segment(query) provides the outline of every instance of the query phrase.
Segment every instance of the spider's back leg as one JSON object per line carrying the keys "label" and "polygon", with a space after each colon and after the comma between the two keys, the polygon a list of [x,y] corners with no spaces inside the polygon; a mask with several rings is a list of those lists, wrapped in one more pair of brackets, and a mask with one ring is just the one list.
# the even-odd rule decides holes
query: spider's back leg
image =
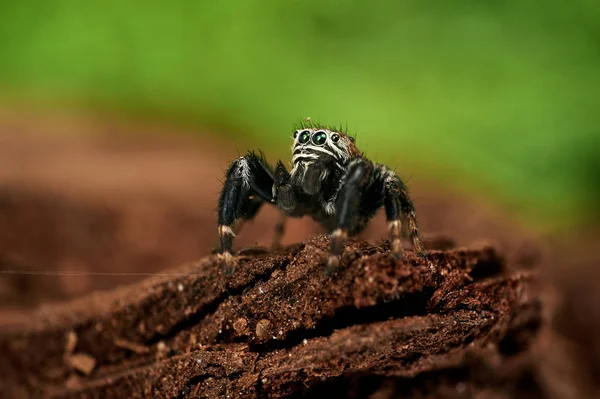
{"label": "spider's back leg", "polygon": [[388,224],[393,254],[400,258],[402,254],[401,233],[402,219],[406,220],[408,223],[409,234],[410,240],[416,253],[422,256],[426,253],[420,240],[416,213],[414,205],[408,193],[407,187],[401,179],[392,171],[383,165],[378,165],[379,177],[384,183],[384,198],[386,217]]}

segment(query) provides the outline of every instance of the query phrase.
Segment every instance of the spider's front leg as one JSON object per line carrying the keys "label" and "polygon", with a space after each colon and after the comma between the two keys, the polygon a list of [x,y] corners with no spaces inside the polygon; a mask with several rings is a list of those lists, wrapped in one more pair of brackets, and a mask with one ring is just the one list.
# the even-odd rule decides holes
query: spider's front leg
{"label": "spider's front leg", "polygon": [[349,234],[359,229],[359,222],[360,224],[359,213],[360,199],[363,193],[367,191],[368,186],[372,183],[374,167],[372,163],[361,158],[357,158],[350,163],[342,180],[341,186],[336,199],[336,227],[331,236],[331,249],[327,264],[326,274],[331,274],[335,271],[339,264],[339,260],[340,256],[343,251],[344,244]]}
{"label": "spider's front leg", "polygon": [[225,183],[221,192],[218,204],[218,230],[220,245],[218,250],[225,258],[230,263],[234,236],[233,225],[240,220],[248,220],[254,217],[264,202],[271,202],[272,198],[273,176],[270,168],[263,157],[252,152],[233,161],[227,170]]}
{"label": "spider's front leg", "polygon": [[380,179],[383,179],[384,187],[384,202],[390,235],[392,253],[399,259],[402,255],[401,232],[401,219],[408,221],[409,237],[415,251],[419,256],[425,256],[426,253],[420,240],[416,213],[414,205],[408,193],[406,185],[402,181],[396,174],[383,165],[377,165],[380,172]]}

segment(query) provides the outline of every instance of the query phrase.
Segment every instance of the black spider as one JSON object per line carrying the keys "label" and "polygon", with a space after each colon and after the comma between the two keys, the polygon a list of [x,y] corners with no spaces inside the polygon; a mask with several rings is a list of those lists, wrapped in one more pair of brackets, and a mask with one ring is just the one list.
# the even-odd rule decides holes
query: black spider
{"label": "black spider", "polygon": [[337,129],[327,128],[305,121],[294,131],[292,169],[289,173],[280,160],[274,170],[267,163],[262,153],[251,152],[233,161],[226,173],[226,180],[219,199],[218,208],[218,230],[220,241],[219,251],[230,261],[234,234],[233,225],[240,221],[252,219],[264,202],[272,203],[282,211],[283,217],[276,230],[275,246],[278,244],[284,229],[285,216],[300,217],[308,214],[331,233],[332,239],[327,272],[332,273],[337,266],[347,237],[359,233],[380,207],[384,205],[390,233],[392,252],[397,258],[402,256],[401,233],[401,220],[407,220],[412,245],[419,255],[426,254],[419,238],[415,209],[404,183],[394,172],[384,165],[371,163],[357,148],[353,138]]}

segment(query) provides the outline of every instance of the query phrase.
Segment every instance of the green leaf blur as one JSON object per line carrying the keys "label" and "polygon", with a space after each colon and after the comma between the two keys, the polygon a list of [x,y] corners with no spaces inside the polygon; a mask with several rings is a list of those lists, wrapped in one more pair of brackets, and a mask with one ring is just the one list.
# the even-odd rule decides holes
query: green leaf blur
{"label": "green leaf blur", "polygon": [[287,149],[292,123],[305,116],[328,123],[347,123],[369,155],[399,168],[400,175],[422,175],[443,180],[445,184],[477,190],[506,204],[533,220],[554,227],[586,219],[600,199],[600,3],[594,0],[557,1],[509,0],[418,1],[378,0],[374,1],[300,0],[130,2],[61,0],[32,2],[5,1],[0,6],[0,95],[5,103],[13,98],[45,99],[55,104],[101,107],[168,118],[226,130],[238,136],[249,135],[265,149],[282,152]]}

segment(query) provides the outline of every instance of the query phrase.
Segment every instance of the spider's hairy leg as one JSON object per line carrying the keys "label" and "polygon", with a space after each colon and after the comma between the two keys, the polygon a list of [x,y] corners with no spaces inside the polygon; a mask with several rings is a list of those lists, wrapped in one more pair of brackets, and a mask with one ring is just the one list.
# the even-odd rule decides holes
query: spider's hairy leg
{"label": "spider's hairy leg", "polygon": [[241,221],[252,219],[265,201],[270,202],[272,198],[273,177],[270,169],[263,157],[254,153],[250,153],[233,161],[227,170],[225,182],[219,198],[218,207],[218,231],[220,244],[218,252],[220,252],[228,263],[230,262],[234,236],[235,236],[233,227]]}
{"label": "spider's hairy leg", "polygon": [[392,253],[397,257],[402,257],[401,230],[402,224],[401,220],[406,220],[408,227],[410,240],[416,253],[421,256],[425,256],[425,251],[421,243],[419,235],[416,213],[414,205],[408,193],[406,186],[398,176],[384,166],[379,166],[382,171],[381,176],[383,176],[385,189],[384,198],[386,217],[388,224],[392,249]]}
{"label": "spider's hairy leg", "polygon": [[345,242],[349,234],[357,230],[360,221],[359,216],[360,197],[371,183],[372,178],[373,166],[371,163],[361,158],[358,158],[349,164],[346,173],[342,179],[342,183],[336,201],[336,226],[331,236],[331,248],[326,270],[327,274],[332,274],[339,264],[339,258],[343,251]]}

